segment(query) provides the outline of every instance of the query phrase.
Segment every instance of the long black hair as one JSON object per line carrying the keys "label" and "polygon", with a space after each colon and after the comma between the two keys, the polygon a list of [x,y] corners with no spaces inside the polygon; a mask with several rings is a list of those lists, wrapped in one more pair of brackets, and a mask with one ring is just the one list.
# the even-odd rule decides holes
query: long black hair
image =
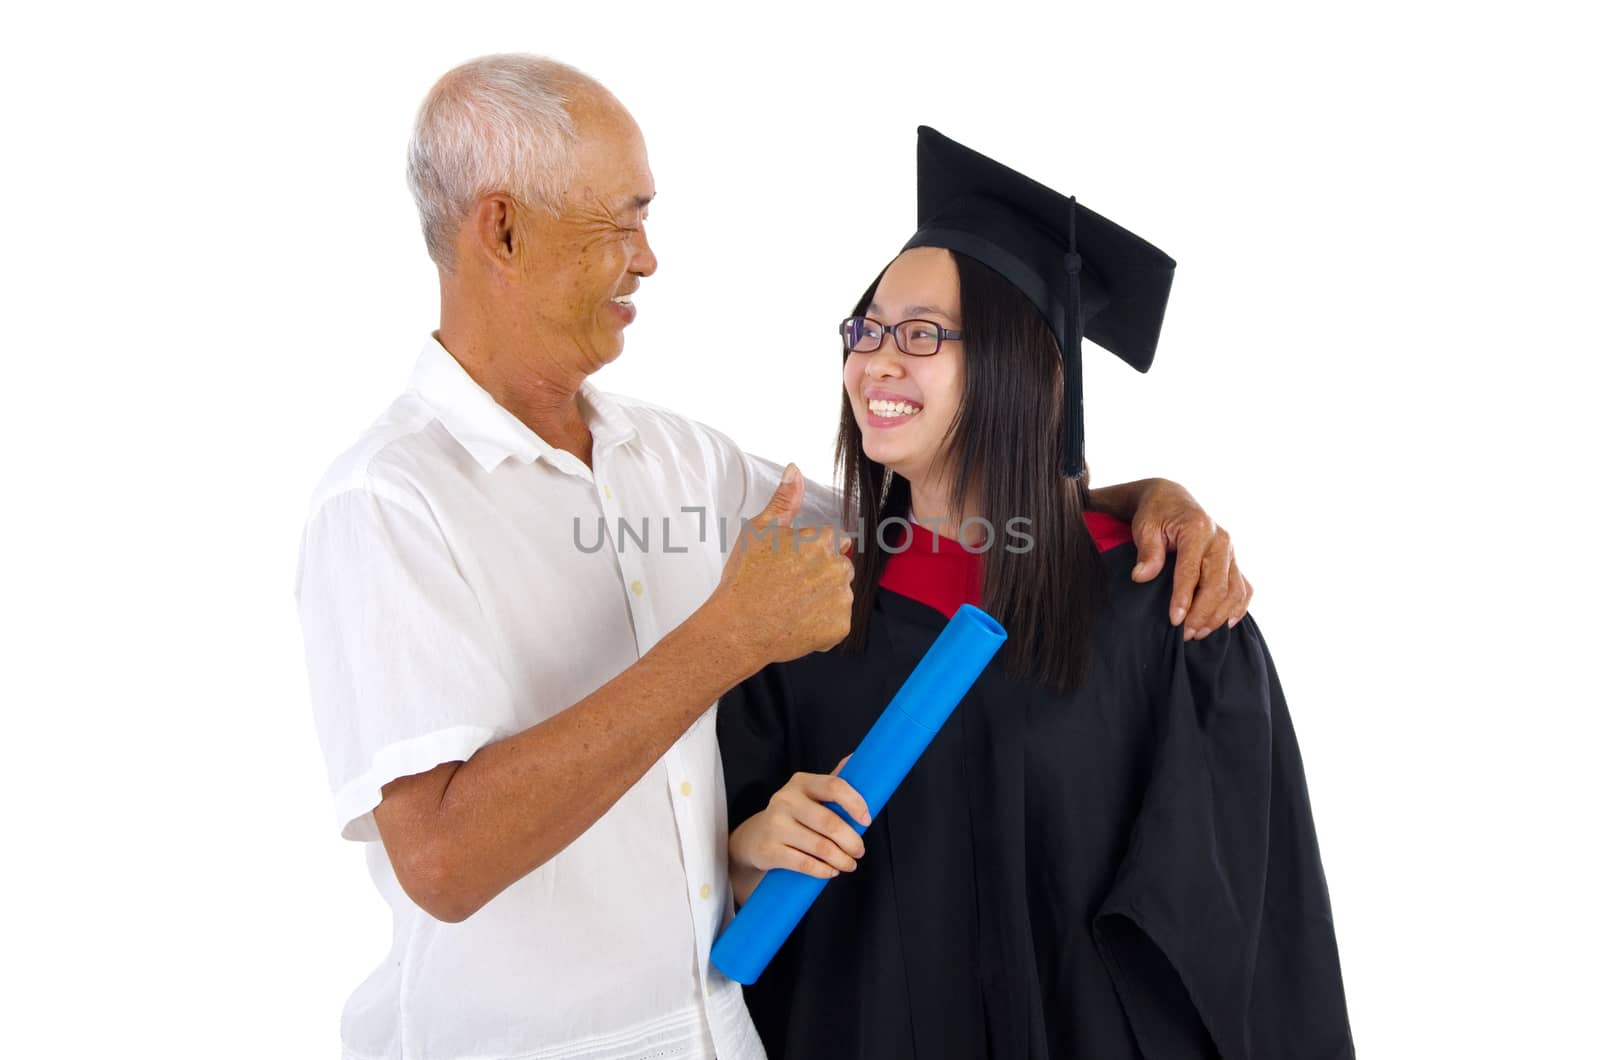
{"label": "long black hair", "polygon": [[[952,251],[958,275],[965,365],[962,401],[944,442],[942,469],[950,481],[952,511],[980,513],[994,527],[984,559],[983,608],[1005,625],[1009,635],[1003,656],[1008,674],[1065,692],[1083,683],[1089,668],[1093,620],[1106,595],[1105,573],[1083,518],[1088,498],[1087,474],[1072,481],[1060,475],[1062,416],[1062,354],[1042,315],[1014,286],[986,266]],[[843,397],[834,468],[841,483],[846,523],[857,536],[854,615],[845,650],[862,651],[876,589],[890,555],[881,536],[886,520],[910,515],[910,483],[866,456],[848,392]],[[1007,526],[1023,526],[1033,545],[1025,551],[1009,551],[1027,543],[1006,533]],[[861,315],[875,297],[876,279],[853,311]]]}

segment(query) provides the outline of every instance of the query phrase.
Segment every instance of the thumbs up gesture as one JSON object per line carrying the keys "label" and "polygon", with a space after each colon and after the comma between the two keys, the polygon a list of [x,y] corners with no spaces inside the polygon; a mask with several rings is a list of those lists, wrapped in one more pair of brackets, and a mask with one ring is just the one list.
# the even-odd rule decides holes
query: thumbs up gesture
{"label": "thumbs up gesture", "polygon": [[801,509],[805,480],[791,463],[766,507],[741,530],[712,599],[722,605],[732,636],[747,645],[762,664],[789,660],[836,645],[849,632],[853,599],[853,565],[848,555],[850,541],[828,528],[793,528],[792,523]]}

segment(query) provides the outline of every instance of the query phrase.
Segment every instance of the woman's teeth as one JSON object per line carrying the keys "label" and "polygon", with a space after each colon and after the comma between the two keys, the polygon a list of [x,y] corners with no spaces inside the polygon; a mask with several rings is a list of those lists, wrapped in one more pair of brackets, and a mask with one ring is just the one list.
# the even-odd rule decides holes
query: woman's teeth
{"label": "woman's teeth", "polygon": [[904,417],[914,415],[922,410],[922,406],[907,402],[873,399],[868,402],[869,410],[872,414],[888,418]]}
{"label": "woman's teeth", "polygon": [[621,305],[630,306],[633,304],[630,296],[617,296],[610,299],[613,302]]}

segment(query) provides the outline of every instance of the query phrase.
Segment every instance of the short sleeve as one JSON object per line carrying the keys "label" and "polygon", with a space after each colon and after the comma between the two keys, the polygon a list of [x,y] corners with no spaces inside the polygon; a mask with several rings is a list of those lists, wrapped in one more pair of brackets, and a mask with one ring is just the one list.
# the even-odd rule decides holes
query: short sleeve
{"label": "short sleeve", "polygon": [[[785,466],[741,451],[744,476],[747,484],[740,513],[741,518],[750,519],[762,511],[779,485]],[[807,478],[801,512],[794,522],[795,526],[814,526],[837,525],[840,518],[840,504],[837,491]]]}
{"label": "short sleeve", "polygon": [[1094,921],[1094,934],[1142,1052],[1150,1056],[1248,1058],[1334,1058],[1354,1056],[1331,915],[1301,759],[1277,674],[1253,619],[1248,617],[1236,627],[1185,645],[1176,629],[1164,632],[1165,674],[1154,694],[1158,731],[1150,779],[1117,881]]}
{"label": "short sleeve", "polygon": [[512,697],[481,609],[424,503],[400,486],[370,481],[328,498],[312,513],[303,538],[297,592],[314,714],[334,798],[336,820],[344,838],[366,841],[379,839],[372,813],[386,783],[452,761],[464,761],[484,745],[516,732]]}
{"label": "short sleeve", "polygon": [[[708,462],[720,479],[713,486],[720,505],[719,515],[725,519],[727,528],[726,541],[733,541],[743,520],[754,518],[769,502],[781,479],[785,465],[745,452],[725,434],[702,424],[696,424],[715,458]],[[839,525],[841,506],[837,491],[807,478],[801,512],[795,522],[796,526],[822,526]]]}

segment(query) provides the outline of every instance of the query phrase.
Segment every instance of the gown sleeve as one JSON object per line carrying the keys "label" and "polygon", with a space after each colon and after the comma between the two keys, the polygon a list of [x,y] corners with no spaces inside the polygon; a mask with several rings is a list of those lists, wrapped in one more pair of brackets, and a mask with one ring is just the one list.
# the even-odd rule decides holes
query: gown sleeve
{"label": "gown sleeve", "polygon": [[731,831],[766,807],[773,794],[791,777],[788,742],[786,738],[789,696],[784,664],[771,664],[730,691],[718,702],[717,733],[723,765],[728,805],[728,827]]}
{"label": "gown sleeve", "polygon": [[1254,620],[1248,617],[1236,627],[1185,645],[1178,630],[1165,633],[1152,690],[1157,735],[1150,776],[1126,854],[1110,893],[1093,922],[1094,935],[1140,1049],[1148,1057],[1206,1057],[1334,1060],[1354,1056],[1330,908],[1299,750],[1277,674]]}

